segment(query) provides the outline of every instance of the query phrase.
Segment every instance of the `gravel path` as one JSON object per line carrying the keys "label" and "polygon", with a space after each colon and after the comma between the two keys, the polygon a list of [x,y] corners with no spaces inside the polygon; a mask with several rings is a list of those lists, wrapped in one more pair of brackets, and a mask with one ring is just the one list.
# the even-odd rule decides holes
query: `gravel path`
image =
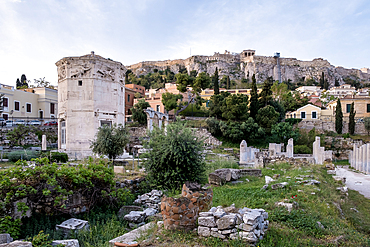
{"label": "gravel path", "polygon": [[357,173],[349,170],[346,168],[336,168],[336,175],[339,176],[346,177],[346,186],[350,189],[358,191],[359,193],[363,195],[367,198],[370,199],[370,175],[366,175],[361,173]]}

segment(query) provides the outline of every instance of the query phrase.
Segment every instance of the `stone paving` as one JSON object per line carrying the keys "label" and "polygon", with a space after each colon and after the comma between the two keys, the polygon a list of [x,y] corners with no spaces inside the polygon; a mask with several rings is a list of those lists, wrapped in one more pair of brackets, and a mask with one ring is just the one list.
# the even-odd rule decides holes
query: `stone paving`
{"label": "stone paving", "polygon": [[347,169],[349,168],[336,168],[336,175],[341,177],[345,177],[346,179],[346,186],[350,189],[358,191],[359,193],[363,195],[367,198],[370,199],[370,175],[366,175],[361,173],[354,172]]}

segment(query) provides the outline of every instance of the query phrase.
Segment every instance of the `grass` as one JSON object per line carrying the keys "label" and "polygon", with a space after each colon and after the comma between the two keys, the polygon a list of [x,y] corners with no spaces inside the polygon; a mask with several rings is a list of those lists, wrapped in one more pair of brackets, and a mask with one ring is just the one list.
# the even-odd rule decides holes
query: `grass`
{"label": "grass", "polygon": [[[282,246],[370,246],[370,200],[365,198],[356,191],[349,191],[348,197],[340,193],[336,188],[343,185],[328,175],[324,166],[315,165],[300,167],[291,165],[287,163],[283,163],[262,169],[262,177],[248,176],[239,180],[245,181],[246,177],[250,181],[234,185],[228,184],[214,188],[213,206],[228,206],[235,202],[236,207],[263,208],[269,213],[270,226],[263,240],[256,245],[261,247]],[[194,232],[186,233],[179,231],[164,231],[152,234],[157,237],[150,242],[151,246],[245,246],[245,242],[239,241],[232,241],[226,242],[213,238],[200,238]],[[272,176],[279,173],[281,177],[271,183],[288,182],[286,188],[274,190],[260,190],[265,183],[264,176]],[[320,185],[307,185],[299,184],[296,178],[301,175],[312,175],[314,179],[321,181]],[[284,207],[278,207],[274,204],[280,201],[295,203],[294,209],[289,213]],[[318,227],[317,221],[324,225],[324,230]],[[344,215],[342,218],[340,211],[337,206],[341,208]]]}

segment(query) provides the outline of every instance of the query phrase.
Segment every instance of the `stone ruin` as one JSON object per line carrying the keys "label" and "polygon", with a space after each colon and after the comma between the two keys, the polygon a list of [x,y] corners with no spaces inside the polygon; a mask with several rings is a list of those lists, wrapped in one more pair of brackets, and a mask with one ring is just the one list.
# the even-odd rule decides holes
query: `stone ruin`
{"label": "stone ruin", "polygon": [[356,144],[353,144],[353,151],[350,152],[349,157],[349,162],[351,166],[352,167],[357,170],[363,172],[367,174],[370,174],[370,143],[368,143],[360,146]]}
{"label": "stone ruin", "polygon": [[328,150],[330,151],[325,151],[325,147],[320,147],[320,137],[316,136],[315,138],[315,142],[313,144],[313,157],[315,161],[315,164],[319,164],[321,165],[323,164],[325,160],[332,160],[333,152],[334,151]]}
{"label": "stone ruin", "polygon": [[[268,151],[263,150],[254,152],[254,164],[253,164],[255,168],[265,167],[267,164],[276,162],[277,161],[286,161],[292,163],[304,163],[311,164],[309,163],[319,164],[323,164],[327,160],[332,160],[333,153],[334,152],[330,150],[326,151],[324,147],[320,147],[320,137],[316,136],[315,142],[313,144],[313,154],[294,154],[294,146],[292,137],[289,139],[284,151],[283,152],[284,146],[283,142],[279,144],[275,143],[269,143]],[[242,159],[242,148],[241,149],[241,161]],[[242,146],[243,141],[241,145]]]}
{"label": "stone ruin", "polygon": [[245,208],[241,209],[235,208],[234,204],[229,207],[224,208],[221,206],[211,208],[208,212],[200,212],[198,220],[198,235],[205,237],[210,237],[210,236],[222,239],[244,239],[253,244],[260,240],[262,240],[264,235],[268,228],[269,223],[268,219],[268,213],[263,209],[253,209]]}
{"label": "stone ruin", "polygon": [[187,230],[193,230],[196,226],[196,224],[200,211],[207,210],[210,208],[212,201],[213,195],[213,191],[206,186],[202,187],[196,183],[187,182],[183,185],[182,192],[182,196],[179,198],[175,198],[163,196],[161,203],[161,211],[163,218],[164,228],[170,230],[176,229]]}
{"label": "stone ruin", "polygon": [[260,169],[240,169],[222,168],[224,169],[220,169],[216,170],[208,175],[208,180],[209,184],[218,185],[222,185],[226,183],[226,182],[235,181],[244,176],[259,176],[263,175]]}
{"label": "stone ruin", "polygon": [[65,234],[63,235],[68,236],[71,232],[80,230],[85,229],[85,230],[89,229],[89,225],[88,221],[83,220],[74,218],[70,218],[72,219],[67,220],[56,226],[56,230],[60,230]]}
{"label": "stone ruin", "polygon": [[284,152],[282,152],[282,148],[284,148],[284,143],[277,144],[275,143],[269,143],[269,156],[271,157],[276,156],[280,156],[284,155],[284,156],[289,158],[293,157],[293,138],[290,138],[286,147],[286,151]]}
{"label": "stone ruin", "polygon": [[253,167],[255,160],[255,153],[259,152],[260,150],[256,148],[250,147],[247,146],[247,142],[244,140],[243,140],[240,145],[240,158],[239,165],[246,166],[251,166]]}
{"label": "stone ruin", "polygon": [[148,108],[143,111],[146,113],[147,117],[147,127],[149,131],[152,131],[153,129],[153,124],[160,128],[161,130],[162,126],[162,125],[164,121],[164,126],[166,129],[166,125],[167,127],[169,121],[169,117],[168,114],[162,113],[158,111],[156,111],[152,108]]}

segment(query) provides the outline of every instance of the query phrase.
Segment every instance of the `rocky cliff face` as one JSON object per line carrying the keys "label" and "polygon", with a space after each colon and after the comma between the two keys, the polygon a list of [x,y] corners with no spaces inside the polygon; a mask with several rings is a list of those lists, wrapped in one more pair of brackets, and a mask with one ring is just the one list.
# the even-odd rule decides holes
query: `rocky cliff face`
{"label": "rocky cliff face", "polygon": [[[244,56],[242,54],[222,54],[216,53],[212,56],[192,56],[186,59],[169,60],[161,61],[150,61],[142,62],[132,65],[126,67],[131,70],[137,75],[144,75],[148,73],[153,73],[154,69],[163,70],[169,68],[172,72],[177,73],[180,69],[185,67],[188,72],[195,70],[198,72],[206,72],[212,75],[217,67],[219,71],[219,76],[228,75],[232,79],[238,79],[247,78],[251,80],[253,74],[256,74],[256,78],[259,83],[263,82],[267,77],[272,76],[274,80],[278,80],[278,58],[273,57],[253,55],[249,56]],[[365,83],[370,82],[370,75],[369,70],[348,69],[331,65],[328,61],[321,58],[315,59],[311,61],[303,61],[292,58],[279,58],[282,81],[292,80],[292,82],[296,82],[312,78],[319,81],[323,71],[331,86],[333,86],[336,79],[340,84],[344,84],[344,79],[348,78]]]}

